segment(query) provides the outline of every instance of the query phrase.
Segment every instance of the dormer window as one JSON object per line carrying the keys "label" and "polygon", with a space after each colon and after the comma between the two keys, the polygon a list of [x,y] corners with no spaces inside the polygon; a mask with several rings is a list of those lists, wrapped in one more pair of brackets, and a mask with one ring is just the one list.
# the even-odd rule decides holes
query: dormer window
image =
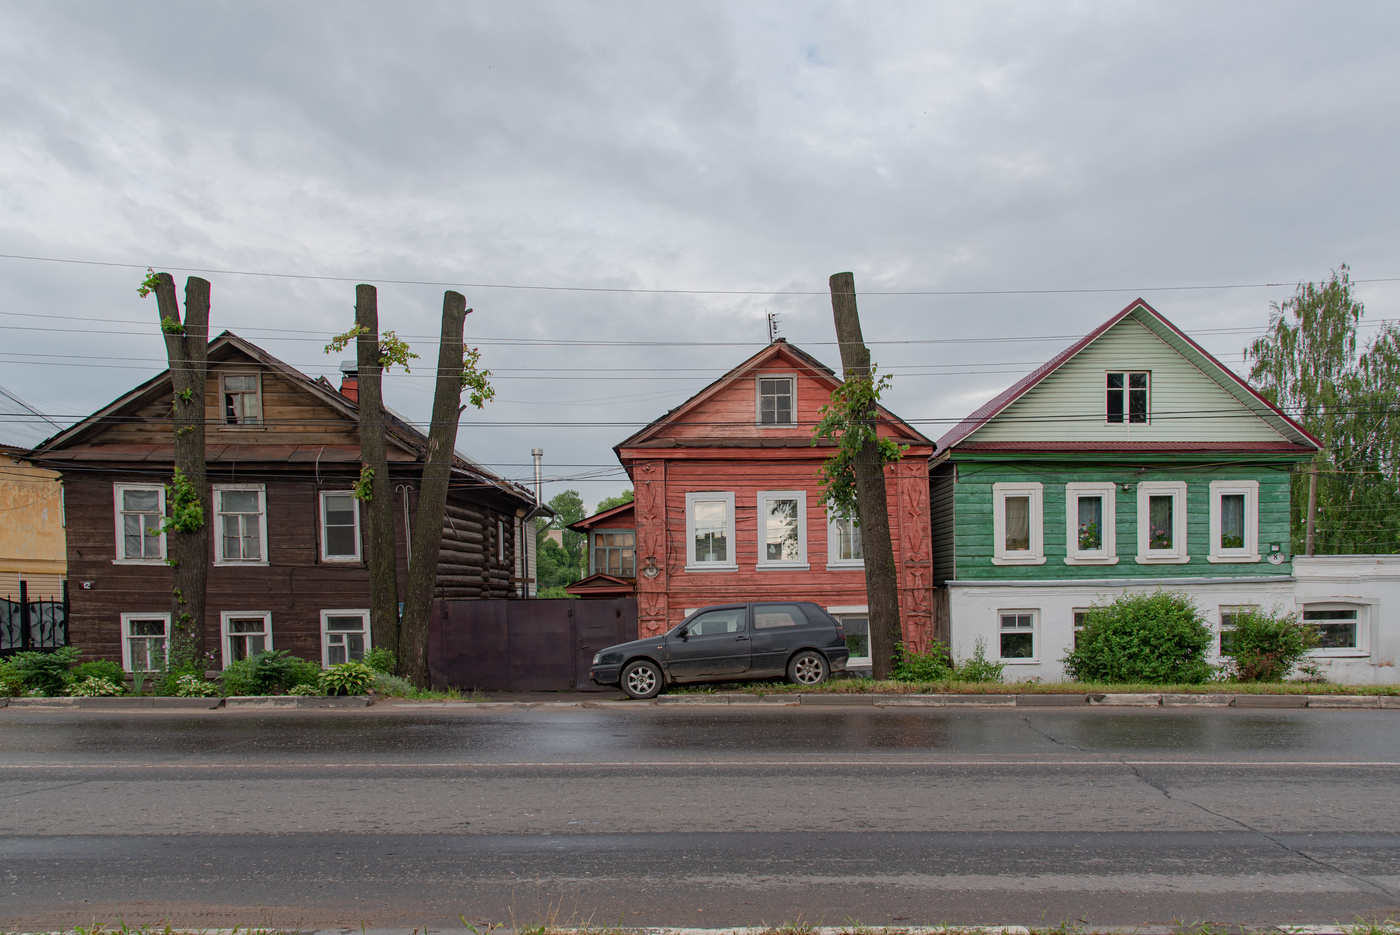
{"label": "dormer window", "polygon": [[260,392],[260,381],[258,373],[226,373],[221,376],[221,393],[223,404],[223,422],[229,425],[259,425],[262,420]]}
{"label": "dormer window", "polygon": [[1136,423],[1147,423],[1149,414],[1150,372],[1108,372],[1106,376],[1106,420],[1109,424]]}
{"label": "dormer window", "polygon": [[758,411],[758,421],[760,425],[790,425],[795,423],[794,412],[794,378],[790,376],[780,377],[760,376],[757,381]]}

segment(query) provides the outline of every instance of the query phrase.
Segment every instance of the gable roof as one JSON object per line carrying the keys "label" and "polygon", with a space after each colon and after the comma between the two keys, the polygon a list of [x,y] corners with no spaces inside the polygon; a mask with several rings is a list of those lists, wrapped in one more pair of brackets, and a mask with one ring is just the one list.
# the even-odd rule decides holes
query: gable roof
{"label": "gable roof", "polygon": [[[1279,433],[1280,441],[1272,445],[1249,442],[1215,442],[1198,445],[1174,442],[1127,442],[1106,446],[1080,442],[1040,442],[1034,446],[1048,450],[1090,450],[1110,447],[1114,450],[1173,451],[1196,449],[1207,451],[1276,449],[1289,451],[1320,448],[1320,442],[1306,430],[1139,297],[1088,334],[994,397],[938,439],[936,455],[941,455],[961,443],[1123,321],[1131,319],[1143,325],[1213,382]],[[1006,442],[987,442],[985,447],[1006,450],[1023,449],[1028,446]]]}
{"label": "gable roof", "polygon": [[588,532],[597,524],[606,520],[622,516],[634,510],[636,501],[629,501],[622,504],[594,514],[568,526],[567,529],[583,532]]}
{"label": "gable roof", "polygon": [[[739,364],[681,404],[614,446],[614,451],[641,445],[658,435],[667,426],[684,420],[685,416],[699,408],[737,380],[749,377],[757,371],[773,364],[781,359],[784,364],[835,389],[844,381],[830,368],[816,358],[782,338],[778,338],[758,352]],[[913,444],[933,446],[933,442],[883,406],[877,406],[880,419]]]}
{"label": "gable roof", "polygon": [[[358,425],[358,406],[342,394],[324,377],[312,378],[227,329],[210,342],[207,353],[210,363],[221,362],[242,354],[306,392],[353,424]],[[171,382],[168,368],[82,420],[41,442],[32,449],[32,455],[41,458],[83,443],[101,432],[111,420],[139,410],[155,399],[169,396]],[[412,460],[420,460],[426,450],[428,440],[425,434],[405,418],[385,406],[386,442]],[[455,450],[453,470],[466,474],[510,497],[534,503],[534,494],[526,488],[501,477]],[[278,461],[305,461],[285,445],[261,445]],[[360,456],[357,450],[340,459],[358,461]],[[241,458],[249,458],[247,446],[242,448]]]}

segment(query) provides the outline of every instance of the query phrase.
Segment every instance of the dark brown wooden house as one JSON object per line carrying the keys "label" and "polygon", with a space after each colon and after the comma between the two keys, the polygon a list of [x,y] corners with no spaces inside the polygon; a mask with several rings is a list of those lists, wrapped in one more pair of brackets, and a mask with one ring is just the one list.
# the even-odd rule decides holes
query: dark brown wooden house
{"label": "dark brown wooden house", "polygon": [[[349,492],[361,466],[353,370],[338,389],[324,378],[311,378],[227,331],[210,343],[207,394],[207,459],[215,513],[205,521],[213,537],[207,595],[205,644],[217,667],[260,649],[276,648],[327,664],[358,657],[371,646],[368,620],[369,590],[359,504]],[[169,632],[170,578],[163,536],[158,533],[172,470],[171,382],[166,371],[33,449],[33,462],[60,471],[65,490],[71,641],[86,657],[119,660],[127,670],[152,670]],[[534,495],[459,455],[453,465],[437,581],[437,597],[459,599],[516,597],[515,556]],[[406,582],[408,525],[414,517],[426,436],[391,413],[387,443],[393,478],[401,592]]]}

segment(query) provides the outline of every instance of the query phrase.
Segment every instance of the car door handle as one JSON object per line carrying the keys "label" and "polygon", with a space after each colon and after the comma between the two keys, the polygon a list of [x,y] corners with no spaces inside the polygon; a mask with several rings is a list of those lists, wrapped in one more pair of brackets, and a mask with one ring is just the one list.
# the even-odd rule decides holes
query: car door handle
{"label": "car door handle", "polygon": [[738,636],[737,638],[736,636],[736,641],[747,641],[749,638],[746,636]]}

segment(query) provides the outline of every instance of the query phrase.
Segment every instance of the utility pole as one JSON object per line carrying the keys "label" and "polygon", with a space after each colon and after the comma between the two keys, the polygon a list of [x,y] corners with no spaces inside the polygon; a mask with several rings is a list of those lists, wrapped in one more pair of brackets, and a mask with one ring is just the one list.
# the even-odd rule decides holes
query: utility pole
{"label": "utility pole", "polygon": [[1317,460],[1315,456],[1310,464],[1309,477],[1309,484],[1306,521],[1305,546],[1305,555],[1310,557],[1315,554],[1315,524],[1317,499],[1318,469]]}
{"label": "utility pole", "polygon": [[[883,464],[873,434],[862,446],[853,461],[858,519],[865,566],[873,676],[877,679],[887,678],[892,668],[896,647],[902,641],[897,586],[897,575],[891,538]],[[838,339],[844,380],[871,380],[871,357],[864,341],[859,321],[853,273],[843,272],[832,275],[829,281],[836,332]],[[873,402],[864,417],[871,425],[877,419],[877,409]]]}

